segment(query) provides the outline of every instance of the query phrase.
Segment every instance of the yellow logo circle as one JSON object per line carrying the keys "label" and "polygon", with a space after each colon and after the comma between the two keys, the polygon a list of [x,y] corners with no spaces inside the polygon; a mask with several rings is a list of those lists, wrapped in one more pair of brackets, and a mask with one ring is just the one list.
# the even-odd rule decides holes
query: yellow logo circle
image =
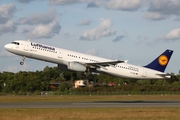
{"label": "yellow logo circle", "polygon": [[168,60],[167,56],[163,55],[161,55],[158,60],[159,64],[163,66],[167,65],[168,61]]}

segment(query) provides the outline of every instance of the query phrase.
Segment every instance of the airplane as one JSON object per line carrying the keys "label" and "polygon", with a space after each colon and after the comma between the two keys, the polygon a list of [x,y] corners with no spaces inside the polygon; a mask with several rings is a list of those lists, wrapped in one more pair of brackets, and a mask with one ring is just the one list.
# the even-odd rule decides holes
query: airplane
{"label": "airplane", "polygon": [[27,40],[16,40],[16,41],[9,43],[4,46],[6,50],[12,53],[17,55],[22,56],[22,60],[19,65],[23,65],[25,60],[25,57],[39,60],[53,63],[57,64],[57,66],[61,71],[66,70],[76,71],[83,72],[89,72],[104,73],[123,78],[145,79],[160,79],[171,78],[171,75],[167,73],[164,73],[165,69],[168,64],[172,54],[173,54],[173,50],[168,49],[160,55],[154,60],[152,62],[145,66],[138,66],[127,63],[127,61],[119,60],[113,60],[95,56],[82,53],[64,49],[38,43]]}

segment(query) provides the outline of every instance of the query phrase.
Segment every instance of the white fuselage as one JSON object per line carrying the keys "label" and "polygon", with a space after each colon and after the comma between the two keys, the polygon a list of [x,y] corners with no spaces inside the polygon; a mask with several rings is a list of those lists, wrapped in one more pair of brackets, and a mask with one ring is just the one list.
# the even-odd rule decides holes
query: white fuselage
{"label": "white fuselage", "polygon": [[[112,61],[112,60],[94,56],[86,54],[68,50],[51,46],[33,42],[29,41],[19,40],[15,41],[19,43],[19,45],[13,44],[9,44],[5,45],[5,47],[9,52],[22,56],[35,59],[49,62],[57,64],[67,65],[69,61],[70,62],[90,63],[98,63],[103,62]],[[102,72],[116,76],[121,77],[127,78],[144,79],[153,79],[170,78],[167,76],[165,77],[157,75],[160,74],[164,74],[164,73],[154,70],[144,67],[132,65],[133,64],[123,63],[119,63],[114,66],[100,67],[101,68],[97,69],[97,72]]]}

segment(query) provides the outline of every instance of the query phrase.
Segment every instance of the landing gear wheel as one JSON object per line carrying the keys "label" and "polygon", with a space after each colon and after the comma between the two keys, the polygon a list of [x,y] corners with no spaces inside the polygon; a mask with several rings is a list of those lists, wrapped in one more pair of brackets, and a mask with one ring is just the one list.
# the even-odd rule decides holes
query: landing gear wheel
{"label": "landing gear wheel", "polygon": [[20,62],[20,65],[23,65],[24,63],[25,62]]}
{"label": "landing gear wheel", "polygon": [[22,58],[22,62],[20,62],[20,65],[23,65],[24,64],[25,56],[21,56],[24,58]]}

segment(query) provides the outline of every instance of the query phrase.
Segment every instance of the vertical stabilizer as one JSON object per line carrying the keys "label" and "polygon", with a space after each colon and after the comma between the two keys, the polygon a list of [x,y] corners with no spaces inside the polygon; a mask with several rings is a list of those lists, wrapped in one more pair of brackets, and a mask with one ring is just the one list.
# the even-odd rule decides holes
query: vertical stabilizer
{"label": "vertical stabilizer", "polygon": [[171,56],[173,52],[172,50],[167,49],[166,51],[159,56],[153,61],[147,65],[143,67],[145,67],[148,68],[162,72],[164,72],[166,68],[166,67],[168,64],[170,60]]}

